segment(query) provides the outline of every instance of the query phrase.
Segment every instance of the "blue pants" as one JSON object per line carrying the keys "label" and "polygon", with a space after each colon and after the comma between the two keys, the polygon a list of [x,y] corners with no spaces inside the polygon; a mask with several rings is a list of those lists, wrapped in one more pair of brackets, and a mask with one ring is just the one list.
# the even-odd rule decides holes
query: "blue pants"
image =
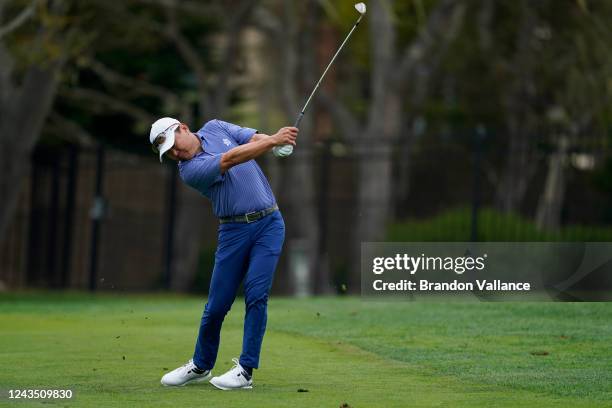
{"label": "blue pants", "polygon": [[275,270],[284,240],[285,228],[283,218],[278,210],[257,221],[250,223],[228,223],[219,225],[218,244],[215,256],[215,263],[210,285],[208,301],[204,309],[193,360],[200,369],[212,369],[216,361],[220,339],[220,332],[224,318],[234,301],[240,284],[243,279],[246,311],[245,315],[242,352],[240,358],[240,365],[258,369],[260,352],[267,321],[267,302]]}

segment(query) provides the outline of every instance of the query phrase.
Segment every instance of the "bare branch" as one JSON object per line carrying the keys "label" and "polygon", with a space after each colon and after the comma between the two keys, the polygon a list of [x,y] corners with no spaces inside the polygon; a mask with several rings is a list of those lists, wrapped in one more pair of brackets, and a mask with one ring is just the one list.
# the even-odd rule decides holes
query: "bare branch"
{"label": "bare branch", "polygon": [[74,142],[80,146],[90,147],[94,145],[94,137],[81,126],[79,124],[64,117],[53,111],[49,118],[49,124],[50,130],[55,132],[59,137],[70,142]]}
{"label": "bare branch", "polygon": [[169,39],[173,41],[177,48],[180,55],[193,72],[198,83],[198,88],[200,119],[204,118],[211,113],[212,103],[211,98],[206,89],[207,71],[203,63],[195,49],[188,39],[181,33],[180,26],[177,19],[176,12],[174,8],[167,7],[165,11],[168,21],[168,28],[165,33]]}
{"label": "bare branch", "polygon": [[235,13],[231,13],[232,17],[226,30],[227,41],[221,56],[221,67],[223,67],[220,71],[215,94],[216,104],[217,111],[224,111],[227,105],[229,98],[228,80],[231,73],[230,67],[236,64],[232,63],[236,56],[241,33],[246,21],[250,16],[254,7],[258,0],[248,0],[241,3],[240,7]]}
{"label": "bare branch", "polygon": [[[443,0],[430,16],[418,37],[405,52],[398,65],[398,67],[396,79],[400,85],[404,85],[418,64],[424,63],[424,59],[434,57],[435,49],[439,45],[444,50],[452,41],[457,35],[459,30],[462,25],[465,13],[465,4],[454,0]],[[438,58],[443,55],[445,51],[439,51]]]}
{"label": "bare branch", "polygon": [[82,88],[67,88],[60,91],[62,95],[72,100],[81,102],[85,101],[89,103],[92,110],[106,111],[110,110],[128,115],[138,120],[149,123],[153,122],[154,117],[141,108],[123,100],[103,93],[95,90]]}
{"label": "bare branch", "polygon": [[168,9],[172,9],[192,15],[210,16],[212,12],[217,15],[221,15],[222,11],[218,3],[220,2],[204,2],[192,1],[158,0],[137,0],[141,3],[149,5],[160,6]]}
{"label": "bare branch", "polygon": [[167,9],[168,25],[167,35],[175,44],[180,54],[193,71],[197,79],[201,86],[205,85],[207,76],[206,69],[195,49],[186,37],[181,32],[175,13],[172,9]]}
{"label": "bare branch", "polygon": [[253,25],[265,35],[269,39],[269,43],[277,46],[272,46],[272,50],[277,53],[277,57],[280,62],[278,66],[282,110],[287,117],[291,117],[298,108],[297,103],[297,93],[296,86],[298,59],[296,51],[297,47],[296,40],[298,29],[297,25],[293,24],[286,26],[282,25],[282,21],[292,21],[296,19],[295,3],[290,0],[285,0],[282,4],[282,15],[276,15],[266,8],[260,7],[255,9],[254,14]]}
{"label": "bare branch", "polygon": [[178,110],[179,106],[179,96],[170,90],[160,86],[152,84],[146,81],[136,79],[122,74],[109,68],[97,60],[89,60],[85,65],[94,72],[105,82],[109,84],[123,86],[133,91],[137,91],[140,95],[153,96],[157,97],[165,101],[170,101]]}
{"label": "bare branch", "polygon": [[23,10],[11,21],[3,27],[0,27],[0,39],[9,33],[15,30],[25,23],[30,17],[34,14],[36,6],[39,0],[32,0],[30,4]]}
{"label": "bare branch", "polygon": [[282,25],[280,19],[272,13],[266,8],[262,7],[257,7],[254,11],[253,25],[275,41],[278,40],[280,35],[282,35]]}

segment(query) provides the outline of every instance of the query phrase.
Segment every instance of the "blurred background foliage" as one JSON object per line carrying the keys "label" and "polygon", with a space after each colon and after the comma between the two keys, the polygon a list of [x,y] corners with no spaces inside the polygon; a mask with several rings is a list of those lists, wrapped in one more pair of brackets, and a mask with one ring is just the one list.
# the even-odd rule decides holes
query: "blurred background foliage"
{"label": "blurred background foliage", "polygon": [[[296,154],[284,162],[267,156],[260,160],[273,185],[287,221],[289,234],[276,290],[326,293],[358,290],[358,242],[372,240],[423,241],[478,240],[609,240],[612,220],[612,103],[612,2],[582,0],[505,1],[497,0],[374,0],[368,3],[368,14],[334,66],[303,125]],[[99,273],[109,274],[125,259],[153,253],[151,283],[141,287],[167,287],[177,290],[204,289],[215,244],[213,220],[203,198],[177,184],[176,169],[169,164],[156,168],[147,140],[150,123],[160,116],[176,116],[195,130],[216,116],[270,133],[292,122],[315,81],[357,16],[351,1],[236,0],[204,2],[181,0],[76,1],[72,0],[9,0],[0,4],[0,147],[2,152],[0,234],[3,279],[10,286],[55,282],[44,266],[32,266],[26,258],[59,251],[70,257],[59,285],[81,287],[91,278],[93,246],[76,247],[75,240],[89,241],[96,221],[102,224],[101,253],[113,253],[117,263],[104,262]],[[116,164],[117,178],[103,177],[102,189],[92,194],[96,160]],[[109,244],[128,234],[120,228],[159,238],[151,243],[127,241],[118,249]],[[90,214],[97,196],[104,198],[108,210],[99,219]],[[139,267],[116,273],[133,275],[138,283]],[[77,168],[71,191],[69,168]],[[78,165],[67,152],[77,148]],[[47,236],[35,245],[32,236]]]}

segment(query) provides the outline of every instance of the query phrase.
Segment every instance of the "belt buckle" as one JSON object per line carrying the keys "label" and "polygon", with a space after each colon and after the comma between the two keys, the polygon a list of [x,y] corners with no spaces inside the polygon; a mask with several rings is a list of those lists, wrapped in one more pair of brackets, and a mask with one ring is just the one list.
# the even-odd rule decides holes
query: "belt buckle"
{"label": "belt buckle", "polygon": [[245,214],[246,221],[247,223],[251,223],[258,220],[256,219],[258,218],[250,220],[249,216],[252,215],[257,215],[258,211],[254,211]]}

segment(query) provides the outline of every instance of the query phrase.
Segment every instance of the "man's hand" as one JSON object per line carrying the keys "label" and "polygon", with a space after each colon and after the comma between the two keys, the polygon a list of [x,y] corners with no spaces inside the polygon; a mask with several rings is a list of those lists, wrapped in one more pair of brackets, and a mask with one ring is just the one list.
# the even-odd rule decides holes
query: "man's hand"
{"label": "man's hand", "polygon": [[280,156],[286,156],[292,153],[284,154],[283,152],[288,148],[292,149],[296,144],[296,138],[299,130],[294,127],[285,127],[280,129],[276,134],[269,136],[261,134],[257,134],[252,137],[250,142],[233,148],[222,155],[220,165],[222,174],[232,167],[255,158],[273,149],[275,155],[279,155],[277,150],[281,152]]}
{"label": "man's hand", "polygon": [[274,137],[280,134],[284,134],[289,137],[287,138],[279,137],[283,139],[280,144],[276,144],[274,148],[272,149],[273,153],[276,157],[285,157],[291,155],[293,151],[293,148],[296,144],[295,140],[300,129],[293,127],[285,127],[280,129],[278,133]]}
{"label": "man's hand", "polygon": [[283,127],[275,134],[270,137],[273,138],[274,145],[277,146],[289,145],[294,146],[296,145],[296,140],[299,129],[294,127]]}

